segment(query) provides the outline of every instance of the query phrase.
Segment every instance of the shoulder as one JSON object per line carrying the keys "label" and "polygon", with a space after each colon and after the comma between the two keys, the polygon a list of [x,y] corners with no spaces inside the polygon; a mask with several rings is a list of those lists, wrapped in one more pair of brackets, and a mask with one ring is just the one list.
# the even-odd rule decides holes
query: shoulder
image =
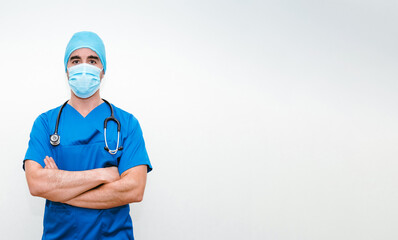
{"label": "shoulder", "polygon": [[57,118],[59,111],[61,107],[62,106],[57,106],[59,107],[56,107],[40,114],[36,119],[36,121],[44,121],[46,122],[50,120],[50,122],[53,118]]}
{"label": "shoulder", "polygon": [[124,125],[128,127],[124,128],[130,133],[136,129],[139,125],[138,119],[131,113],[128,112],[120,108],[115,106],[112,103],[112,106],[114,110],[115,117],[120,121],[121,125]]}
{"label": "shoulder", "polygon": [[115,114],[115,116],[116,116],[120,118],[125,120],[134,122],[138,122],[137,118],[131,113],[128,112],[120,108],[115,106],[112,104]]}
{"label": "shoulder", "polygon": [[57,117],[59,113],[60,109],[62,105],[61,105],[57,107],[56,107],[45,112],[40,115],[39,117],[41,116],[47,118],[53,118],[54,116]]}
{"label": "shoulder", "polygon": [[42,113],[36,118],[33,125],[34,130],[35,128],[44,129],[48,131],[54,127],[51,127],[51,123],[54,122],[54,125],[59,112],[61,106],[57,106],[59,107],[54,108]]}

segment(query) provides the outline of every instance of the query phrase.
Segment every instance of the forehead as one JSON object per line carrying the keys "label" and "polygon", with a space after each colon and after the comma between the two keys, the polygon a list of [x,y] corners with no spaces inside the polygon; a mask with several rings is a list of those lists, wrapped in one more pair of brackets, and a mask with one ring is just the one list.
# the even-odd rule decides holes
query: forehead
{"label": "forehead", "polygon": [[88,48],[82,48],[78,49],[74,51],[70,54],[69,59],[74,56],[78,56],[82,58],[88,58],[86,57],[92,56],[99,57],[96,52]]}

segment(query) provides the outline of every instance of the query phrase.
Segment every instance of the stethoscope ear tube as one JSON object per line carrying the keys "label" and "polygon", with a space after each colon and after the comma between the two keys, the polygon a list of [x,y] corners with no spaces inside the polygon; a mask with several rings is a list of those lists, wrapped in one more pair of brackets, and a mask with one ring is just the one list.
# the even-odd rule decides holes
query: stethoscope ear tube
{"label": "stethoscope ear tube", "polygon": [[113,121],[117,124],[118,128],[117,126],[117,131],[120,132],[121,126],[120,122],[113,116],[111,116],[107,118],[104,120],[104,127],[106,130],[108,121]]}
{"label": "stethoscope ear tube", "polygon": [[121,150],[123,149],[122,145],[120,148],[119,145],[120,131],[118,131],[117,144],[116,149],[113,150],[109,149],[107,142],[106,135],[106,128],[104,128],[104,133],[105,145],[107,145],[103,148],[111,154],[114,155],[119,151],[117,150]]}
{"label": "stethoscope ear tube", "polygon": [[[123,147],[119,147],[119,143],[120,133],[121,125],[119,121],[113,116],[113,109],[112,107],[111,116],[105,119],[104,122],[104,135],[105,145],[107,145],[103,148],[110,153],[110,154],[115,155],[118,151],[123,149]],[[109,149],[107,142],[106,136],[106,132],[107,126],[108,121],[112,121],[116,122],[117,126],[117,133],[118,131],[117,142],[116,149],[113,150]]]}

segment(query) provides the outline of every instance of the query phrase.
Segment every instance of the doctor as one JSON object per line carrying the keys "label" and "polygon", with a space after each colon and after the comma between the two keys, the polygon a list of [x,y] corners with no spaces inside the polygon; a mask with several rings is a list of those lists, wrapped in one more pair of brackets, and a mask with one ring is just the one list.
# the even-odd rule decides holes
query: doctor
{"label": "doctor", "polygon": [[[132,223],[129,212],[129,203],[142,201],[146,182],[147,172],[151,171],[152,167],[148,157],[140,125],[134,116],[108,103],[101,99],[99,90],[100,82],[106,71],[106,61],[104,44],[97,34],[90,32],[79,32],[74,34],[67,46],[64,60],[66,73],[71,90],[71,97],[65,104],[42,114],[35,120],[30,136],[29,144],[24,161],[24,168],[29,189],[31,194],[46,199],[43,227],[43,239],[134,239]],[[111,116],[115,118],[107,122],[105,131],[104,126],[104,120]],[[51,136],[55,133],[59,138],[59,142]],[[120,133],[116,122],[120,123]]]}

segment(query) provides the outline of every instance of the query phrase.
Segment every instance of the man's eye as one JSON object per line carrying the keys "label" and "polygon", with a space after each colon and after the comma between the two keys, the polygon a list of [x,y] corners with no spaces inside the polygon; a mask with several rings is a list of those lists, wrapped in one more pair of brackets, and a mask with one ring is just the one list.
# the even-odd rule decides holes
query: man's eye
{"label": "man's eye", "polygon": [[78,60],[74,60],[70,63],[74,64],[78,64],[80,62]]}
{"label": "man's eye", "polygon": [[92,64],[96,64],[96,61],[94,60],[90,60],[89,63]]}

